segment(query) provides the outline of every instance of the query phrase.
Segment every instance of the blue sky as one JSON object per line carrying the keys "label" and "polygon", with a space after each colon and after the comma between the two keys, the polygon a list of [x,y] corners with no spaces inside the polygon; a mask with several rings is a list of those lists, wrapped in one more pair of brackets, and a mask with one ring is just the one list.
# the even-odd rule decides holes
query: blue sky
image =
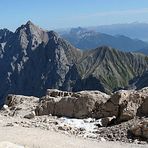
{"label": "blue sky", "polygon": [[144,22],[148,23],[148,0],[0,0],[0,28],[4,28],[4,27],[9,29],[14,30],[20,25],[26,23],[29,19],[43,28],[48,29],[62,28],[82,26],[95,26],[105,24],[127,23],[136,22]]}

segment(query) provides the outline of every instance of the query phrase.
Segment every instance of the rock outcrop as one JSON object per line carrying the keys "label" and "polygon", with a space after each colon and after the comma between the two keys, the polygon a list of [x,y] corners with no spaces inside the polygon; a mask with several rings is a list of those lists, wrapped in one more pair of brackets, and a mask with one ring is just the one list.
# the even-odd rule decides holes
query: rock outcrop
{"label": "rock outcrop", "polygon": [[148,103],[148,88],[144,88],[142,89],[137,91],[135,90],[123,90],[115,92],[106,103],[100,105],[96,103],[96,107],[94,111],[94,117],[96,118],[100,118],[116,116],[118,122],[127,121],[134,118],[136,116],[148,116],[148,111],[147,107]]}
{"label": "rock outcrop", "polygon": [[105,94],[98,91],[85,91],[74,93],[64,92],[57,90],[48,90],[46,96],[42,98],[41,99],[39,106],[36,109],[36,114],[39,115],[46,115],[50,114],[59,116],[63,116],[79,118],[90,117],[97,101],[98,104],[105,103],[109,98],[109,96]]}
{"label": "rock outcrop", "polygon": [[[138,91],[134,90],[126,90],[118,91],[111,95],[110,96],[104,93],[97,91],[92,91],[70,92],[62,91],[54,89],[48,89],[46,95],[40,99],[35,97],[30,97],[18,95],[9,95],[6,99],[6,103],[1,111],[0,110],[0,124],[4,126],[21,126],[29,128],[30,127],[36,127],[48,130],[53,129],[62,131],[86,137],[109,140],[114,141],[114,140],[128,142],[141,142],[140,137],[146,142],[148,138],[147,137],[148,126],[147,119],[148,114],[147,110],[148,94],[148,88],[144,88]],[[2,122],[7,119],[9,121]]]}
{"label": "rock outcrop", "polygon": [[134,136],[144,138],[148,140],[148,121],[144,121],[142,122],[141,122],[131,127],[130,131],[131,131]]}
{"label": "rock outcrop", "polygon": [[105,94],[98,91],[85,91],[74,93],[64,92],[57,90],[48,90],[46,96],[42,98],[41,99],[40,103],[36,110],[37,114],[39,115],[50,114],[60,116],[64,116],[80,118],[86,117],[101,118],[111,117],[115,116],[117,121],[118,122],[127,121],[134,118],[136,116],[148,116],[148,88],[144,88],[142,89],[137,91],[133,90],[124,90],[115,92],[113,95],[109,96]]}
{"label": "rock outcrop", "polygon": [[10,116],[17,116],[24,117],[30,119],[35,117],[35,113],[34,111],[39,102],[39,98],[31,96],[30,97],[26,96],[18,95],[11,95],[13,94],[9,95],[6,98],[5,105],[3,106],[8,106],[7,110],[6,110]]}
{"label": "rock outcrop", "polygon": [[[15,95],[9,95],[6,99],[6,106],[13,109],[17,109],[18,105],[23,110],[27,110],[28,107],[33,109],[23,116],[31,116],[30,118],[34,117],[36,115],[40,116],[43,115],[47,115],[51,114],[51,115],[71,117],[78,118],[83,118],[90,117],[98,119],[100,119],[106,124],[107,122],[107,125],[114,121],[115,122],[121,122],[130,120],[137,116],[140,117],[147,117],[148,115],[148,89],[147,87],[137,91],[135,90],[126,90],[118,91],[111,95],[108,95],[99,91],[88,91],[72,92],[62,91],[54,89],[48,89],[46,95],[39,99],[39,98],[34,97],[30,97]],[[33,116],[32,111],[36,111],[35,112]],[[25,103],[25,106],[22,104]]]}

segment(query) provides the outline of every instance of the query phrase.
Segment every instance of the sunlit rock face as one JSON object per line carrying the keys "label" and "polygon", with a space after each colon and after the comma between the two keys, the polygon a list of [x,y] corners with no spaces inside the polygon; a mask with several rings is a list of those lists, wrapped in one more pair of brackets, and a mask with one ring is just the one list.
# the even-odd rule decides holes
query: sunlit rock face
{"label": "sunlit rock face", "polygon": [[46,31],[40,28],[29,21],[24,25],[18,28],[14,33],[10,33],[9,38],[6,38],[7,35],[3,34],[5,42],[0,43],[0,65],[1,69],[0,74],[0,99],[4,98],[8,94],[19,94],[26,95],[41,96],[45,95],[47,89],[52,88],[61,90],[70,91],[95,90],[99,90],[110,94],[114,90],[121,88],[123,88],[128,85],[129,80],[133,79],[135,76],[142,75],[148,68],[148,61],[145,55],[130,53],[125,53],[105,46],[95,49],[84,52],[74,47],[66,41],[53,31]]}
{"label": "sunlit rock face", "polygon": [[1,84],[0,86],[1,92],[0,94],[1,98],[10,93],[20,94],[31,95],[39,96],[44,94],[47,88],[61,88],[65,80],[65,77],[69,70],[72,65],[77,62],[77,58],[81,56],[81,51],[77,49],[72,46],[67,42],[61,38],[58,34],[53,31],[46,31],[36,26],[30,21],[20,27],[19,27],[5,45],[5,48],[1,43],[0,50],[1,55],[0,64],[1,69],[0,76],[0,80]]}

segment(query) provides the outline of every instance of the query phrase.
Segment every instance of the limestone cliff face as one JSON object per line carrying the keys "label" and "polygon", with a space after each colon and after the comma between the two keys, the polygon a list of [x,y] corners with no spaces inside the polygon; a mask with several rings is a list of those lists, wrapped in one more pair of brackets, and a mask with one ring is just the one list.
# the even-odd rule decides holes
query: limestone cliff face
{"label": "limestone cliff face", "polygon": [[146,56],[139,54],[127,53],[123,52],[107,47],[101,47],[96,49],[83,52],[73,46],[63,39],[56,33],[53,31],[46,31],[40,28],[29,21],[24,25],[18,28],[10,37],[5,40],[5,44],[0,43],[0,65],[1,69],[0,74],[0,97],[2,98],[9,93],[13,93],[18,94],[39,96],[43,95],[48,88],[54,88],[58,89],[71,91],[88,90],[99,90],[109,93],[115,89],[128,85],[128,81],[132,79],[136,76],[143,74],[148,68],[148,61]]}
{"label": "limestone cliff face", "polygon": [[65,77],[69,70],[72,65],[77,62],[77,61],[81,56],[81,51],[75,48],[68,43],[66,41],[59,37],[59,35],[52,31],[48,32],[41,29],[29,21],[26,25],[23,25],[19,28],[16,31],[11,39],[12,40],[8,40],[5,46],[3,56],[0,60],[0,64],[1,70],[0,75],[1,75],[0,79],[1,85],[0,84],[1,93],[1,97],[8,93],[16,93],[30,95],[42,95],[44,91],[48,88],[60,88],[65,80]]}

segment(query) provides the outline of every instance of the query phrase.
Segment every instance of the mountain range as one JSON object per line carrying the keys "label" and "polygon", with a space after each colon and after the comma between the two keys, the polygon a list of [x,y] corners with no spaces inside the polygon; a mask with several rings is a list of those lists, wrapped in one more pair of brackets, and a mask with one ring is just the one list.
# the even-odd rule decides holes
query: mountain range
{"label": "mountain range", "polygon": [[[134,23],[121,23],[117,24],[103,25],[94,26],[82,27],[78,27],[76,28],[81,28],[97,32],[106,34],[114,36],[119,35],[127,36],[128,37],[134,39],[138,39],[143,41],[148,42],[148,23],[132,22]],[[63,28],[59,29],[56,29],[56,32],[59,32],[61,34],[65,34],[69,33],[72,28]]]}
{"label": "mountain range", "polygon": [[148,42],[148,23],[133,22],[133,23],[118,24],[106,25],[102,25],[94,27],[87,27],[87,29],[96,31],[97,32],[105,33],[111,35],[122,35],[127,36],[131,38],[135,38]]}
{"label": "mountain range", "polygon": [[25,25],[20,26],[14,33],[10,31],[6,30],[0,31],[1,40],[0,45],[0,65],[1,69],[0,74],[0,99],[4,98],[6,95],[11,93],[18,94],[38,96],[42,96],[48,88],[54,88],[62,90],[72,91],[89,90],[101,90],[99,91],[110,93],[116,89],[123,88],[129,84],[129,81],[139,76],[139,77],[143,75],[148,69],[148,57],[142,54],[127,52],[119,51],[113,48],[107,46],[103,46],[98,48],[85,51],[83,51],[73,46],[54,31],[46,31],[35,25],[29,20]]}
{"label": "mountain range", "polygon": [[90,30],[86,28],[77,27],[79,28],[73,28],[68,32],[61,34],[62,37],[68,41],[73,45],[78,48],[85,50],[88,49],[92,49],[96,48],[100,46],[104,46],[104,45],[108,46],[124,51],[137,51],[146,54],[148,53],[148,43],[141,40],[136,39],[132,39],[126,36],[122,35],[111,35],[103,33],[98,32],[93,30]]}

